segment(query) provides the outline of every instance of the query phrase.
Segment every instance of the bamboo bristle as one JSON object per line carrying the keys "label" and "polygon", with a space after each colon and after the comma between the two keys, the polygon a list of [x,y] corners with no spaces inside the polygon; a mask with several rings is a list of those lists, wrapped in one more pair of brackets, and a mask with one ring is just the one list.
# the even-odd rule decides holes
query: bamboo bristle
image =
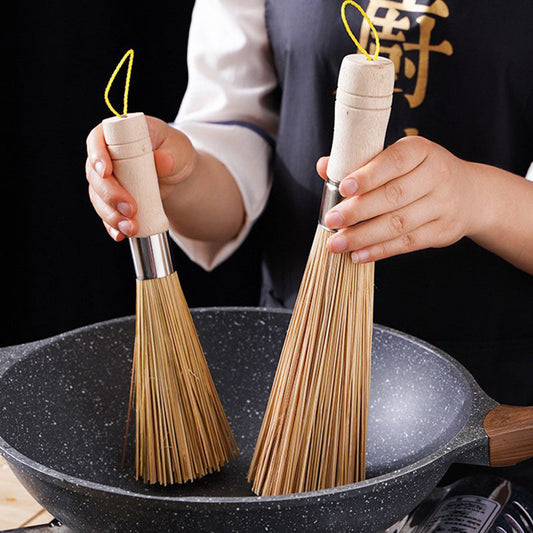
{"label": "bamboo bristle", "polygon": [[366,432],[370,382],[370,363],[372,332],[374,264],[354,264],[348,254],[334,254],[327,251],[326,242],[332,233],[318,226],[279,362],[248,476],[254,492],[264,496],[318,490],[360,481],[365,477]]}
{"label": "bamboo bristle", "polygon": [[237,454],[238,450],[208,368],[177,274],[175,272],[163,278],[137,280],[136,329],[133,366],[136,428],[135,461],[136,477],[147,483],[183,483],[215,471]]}

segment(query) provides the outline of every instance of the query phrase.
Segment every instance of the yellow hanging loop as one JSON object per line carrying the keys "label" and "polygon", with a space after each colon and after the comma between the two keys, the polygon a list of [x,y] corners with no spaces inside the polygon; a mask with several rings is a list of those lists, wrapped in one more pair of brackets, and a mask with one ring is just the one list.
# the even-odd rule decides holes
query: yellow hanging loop
{"label": "yellow hanging loop", "polygon": [[[346,30],[348,34],[351,38],[357,47],[367,58],[370,61],[376,60],[379,55],[380,47],[379,37],[377,32],[369,17],[359,4],[352,0],[345,0],[341,7],[341,16]],[[370,56],[366,49],[363,48],[353,33],[350,27],[346,17],[345,11],[347,5],[351,5],[357,8],[369,25],[373,33],[375,40],[376,46],[376,50],[374,56]]]}
{"label": "yellow hanging loop", "polygon": [[[105,90],[104,95],[105,102],[112,113],[119,117],[127,115],[129,89],[134,53],[133,49],[129,49],[124,55],[116,67],[110,78]],[[124,63],[129,56],[125,85],[123,105],[123,111],[122,115],[116,111],[109,101],[109,91],[114,80]]]}

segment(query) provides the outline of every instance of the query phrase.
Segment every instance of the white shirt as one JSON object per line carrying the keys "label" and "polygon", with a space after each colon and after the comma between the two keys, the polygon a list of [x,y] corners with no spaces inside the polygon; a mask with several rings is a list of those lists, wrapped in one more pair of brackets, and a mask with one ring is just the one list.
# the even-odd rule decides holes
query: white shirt
{"label": "white shirt", "polygon": [[272,154],[272,142],[276,134],[279,114],[272,104],[271,96],[278,83],[272,60],[265,22],[264,0],[196,0],[192,15],[187,56],[189,75],[188,86],[179,111],[173,126],[186,134],[197,151],[209,153],[223,163],[232,174],[241,192],[246,214],[245,222],[236,238],[224,244],[196,241],[171,232],[172,237],[191,259],[207,270],[211,270],[229,257],[244,240],[265,206],[271,186],[270,162]]}

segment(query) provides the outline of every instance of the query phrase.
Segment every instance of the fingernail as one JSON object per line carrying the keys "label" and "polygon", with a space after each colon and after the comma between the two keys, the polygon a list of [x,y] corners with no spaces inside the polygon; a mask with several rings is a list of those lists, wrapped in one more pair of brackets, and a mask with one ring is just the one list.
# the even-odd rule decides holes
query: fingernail
{"label": "fingernail", "polygon": [[336,253],[343,252],[346,250],[347,246],[346,240],[343,236],[339,235],[340,236],[336,236],[329,239],[329,247],[330,251]]}
{"label": "fingernail", "polygon": [[361,263],[368,260],[370,255],[368,251],[366,250],[359,250],[361,251],[351,253],[351,258],[354,263]]}
{"label": "fingernail", "polygon": [[111,236],[115,241],[120,233],[114,228],[110,227],[109,230]]}
{"label": "fingernail", "polygon": [[128,236],[130,236],[132,232],[132,225],[130,221],[126,220],[121,220],[123,221],[118,222],[118,227],[120,231],[124,234]]}
{"label": "fingernail", "polygon": [[132,213],[132,209],[130,205],[126,202],[120,202],[117,206],[117,210],[123,215],[127,217],[130,217]]}
{"label": "fingernail", "polygon": [[327,226],[331,228],[335,228],[342,227],[344,224],[344,219],[341,213],[337,211],[334,210],[327,213],[325,217],[325,222]]}
{"label": "fingernail", "polygon": [[104,175],[105,169],[105,165],[101,160],[97,160],[95,163],[94,167],[97,174],[101,177],[105,176]]}
{"label": "fingernail", "polygon": [[339,190],[343,196],[347,197],[355,195],[358,189],[358,184],[356,180],[352,178],[345,178],[341,183]]}

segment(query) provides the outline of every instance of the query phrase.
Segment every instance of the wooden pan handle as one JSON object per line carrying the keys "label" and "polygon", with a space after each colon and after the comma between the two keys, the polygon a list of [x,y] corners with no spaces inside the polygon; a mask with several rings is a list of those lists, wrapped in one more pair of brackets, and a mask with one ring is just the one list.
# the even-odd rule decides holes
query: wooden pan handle
{"label": "wooden pan handle", "polygon": [[158,181],[148,127],[143,113],[132,113],[122,117],[113,117],[103,120],[103,127],[104,135],[113,163],[113,173],[122,186],[133,196],[137,205],[137,211],[136,218],[139,224],[139,230],[135,237],[147,237],[165,232],[169,229],[169,223],[164,211],[160,195]]}
{"label": "wooden pan handle", "polygon": [[330,181],[338,183],[350,173],[365,164],[382,151],[391,107],[395,73],[393,62],[386,58],[379,57],[374,61],[369,61],[363,54],[352,54],[344,57],[340,70],[336,98],[334,131],[331,151],[327,174]]}
{"label": "wooden pan handle", "polygon": [[490,411],[486,416],[484,422],[484,428],[489,438],[490,465],[495,466],[512,466],[533,456],[533,407],[527,407],[500,405]]}

